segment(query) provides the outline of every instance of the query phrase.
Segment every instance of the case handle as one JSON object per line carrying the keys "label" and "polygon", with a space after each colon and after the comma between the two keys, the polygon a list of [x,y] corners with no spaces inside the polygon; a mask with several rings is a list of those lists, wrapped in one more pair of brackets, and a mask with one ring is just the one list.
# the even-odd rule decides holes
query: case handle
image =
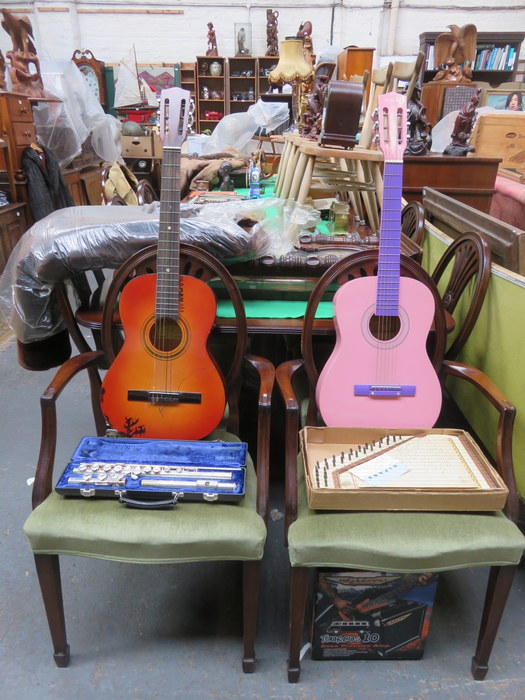
{"label": "case handle", "polygon": [[141,509],[167,509],[171,508],[178,503],[179,495],[178,493],[172,493],[169,498],[162,500],[153,500],[147,499],[141,500],[130,498],[123,494],[119,494],[119,501],[127,507]]}

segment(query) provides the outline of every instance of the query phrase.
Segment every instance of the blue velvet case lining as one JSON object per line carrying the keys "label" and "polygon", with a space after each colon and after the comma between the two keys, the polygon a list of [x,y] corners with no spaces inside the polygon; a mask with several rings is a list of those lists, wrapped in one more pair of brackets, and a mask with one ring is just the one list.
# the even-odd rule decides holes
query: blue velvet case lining
{"label": "blue velvet case lining", "polygon": [[80,442],[55,488],[58,493],[69,496],[118,497],[123,493],[128,496],[149,498],[178,493],[183,500],[238,501],[244,497],[247,444],[236,442],[179,441],[146,439],[85,437]]}

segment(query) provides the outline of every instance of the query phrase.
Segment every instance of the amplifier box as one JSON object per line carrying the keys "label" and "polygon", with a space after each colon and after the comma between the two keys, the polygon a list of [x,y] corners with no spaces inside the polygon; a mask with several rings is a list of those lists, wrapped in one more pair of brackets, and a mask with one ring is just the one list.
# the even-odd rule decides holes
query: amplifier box
{"label": "amplifier box", "polygon": [[334,572],[326,570],[318,572],[312,629],[312,658],[318,660],[335,659],[417,659],[422,657],[428,632],[437,584],[437,574],[424,573],[404,574],[383,572],[355,571]]}

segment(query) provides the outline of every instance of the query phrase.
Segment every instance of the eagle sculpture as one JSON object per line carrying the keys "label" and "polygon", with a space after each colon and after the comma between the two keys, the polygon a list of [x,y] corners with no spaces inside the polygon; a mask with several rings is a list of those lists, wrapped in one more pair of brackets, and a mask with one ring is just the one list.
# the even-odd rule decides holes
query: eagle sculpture
{"label": "eagle sculpture", "polygon": [[433,81],[471,82],[472,71],[471,65],[475,61],[477,41],[477,30],[474,24],[468,24],[461,27],[454,25],[447,25],[451,32],[439,34],[434,43],[434,65],[438,67],[438,71]]}

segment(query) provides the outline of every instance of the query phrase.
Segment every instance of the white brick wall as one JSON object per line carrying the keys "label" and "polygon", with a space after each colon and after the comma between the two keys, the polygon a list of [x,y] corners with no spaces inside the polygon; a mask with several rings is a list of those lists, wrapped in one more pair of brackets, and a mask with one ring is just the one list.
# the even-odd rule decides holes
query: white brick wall
{"label": "white brick wall", "polygon": [[[48,0],[41,2],[3,2],[2,6],[12,10],[33,9],[29,16],[32,22],[39,56],[43,58],[69,59],[76,48],[89,48],[97,58],[109,64],[115,63],[135,44],[138,62],[143,64],[194,60],[196,54],[205,54],[207,46],[207,21],[213,21],[216,31],[220,55],[234,55],[234,22],[248,22],[252,24],[252,55],[264,55],[266,48],[266,8],[279,10],[279,40],[296,33],[302,20],[312,21],[314,50],[318,51],[332,39],[333,45],[341,48],[348,45],[376,47],[375,62],[379,66],[387,62],[387,43],[391,13],[390,7],[396,0],[359,0],[355,2],[318,0],[308,4],[299,0],[257,0],[250,2],[223,3],[218,0],[202,0],[197,4],[171,0],[132,2],[112,0],[106,4],[89,0],[74,2]],[[446,31],[447,24],[475,23],[479,31],[525,31],[525,5],[522,0],[458,0],[451,2],[436,0],[399,0],[393,55],[405,57],[417,54],[419,44],[419,34],[426,31]],[[11,47],[9,35],[0,28],[0,48],[5,54]],[[183,10],[184,14],[146,14],[147,9]],[[144,10],[142,14],[118,13],[119,9]],[[95,14],[84,12],[98,8],[115,12]],[[521,54],[525,59],[525,46]]]}

